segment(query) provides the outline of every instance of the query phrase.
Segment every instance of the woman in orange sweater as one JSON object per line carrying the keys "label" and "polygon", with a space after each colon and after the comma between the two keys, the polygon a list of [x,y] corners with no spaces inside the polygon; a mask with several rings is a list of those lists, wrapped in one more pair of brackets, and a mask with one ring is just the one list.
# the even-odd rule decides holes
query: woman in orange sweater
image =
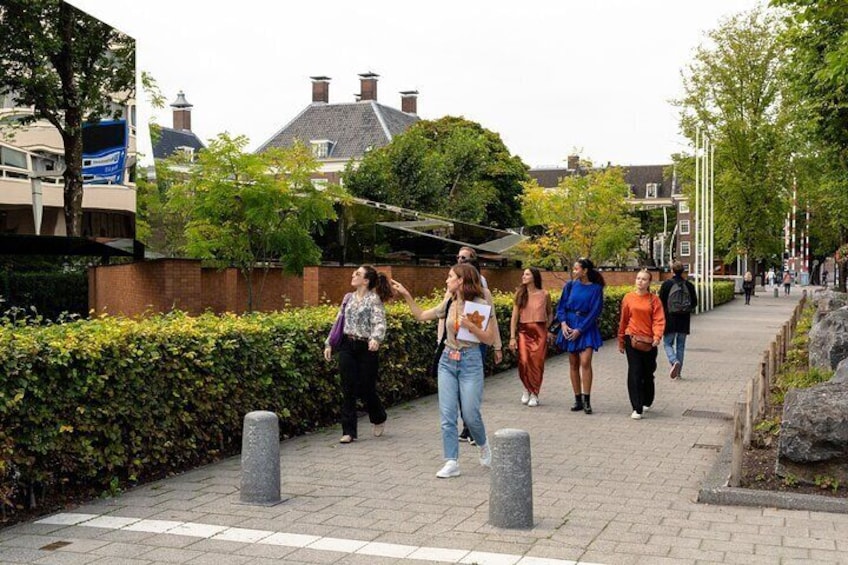
{"label": "woman in orange sweater", "polygon": [[[628,365],[628,392],[633,411],[630,418],[637,420],[642,418],[643,411],[651,406],[655,397],[654,375],[657,365],[657,346],[662,341],[665,325],[664,311],[660,300],[650,292],[651,273],[644,269],[638,272],[636,278],[636,289],[625,295],[621,305],[621,314],[618,333],[619,352],[626,353]],[[641,346],[638,342],[646,343]]]}
{"label": "woman in orange sweater", "polygon": [[522,403],[534,408],[539,405],[540,388],[542,384],[547,347],[547,329],[553,319],[551,298],[549,293],[542,288],[541,272],[537,268],[531,267],[523,271],[521,285],[515,295],[514,306],[510,323],[510,349],[518,354],[518,373],[524,389],[521,399]]}

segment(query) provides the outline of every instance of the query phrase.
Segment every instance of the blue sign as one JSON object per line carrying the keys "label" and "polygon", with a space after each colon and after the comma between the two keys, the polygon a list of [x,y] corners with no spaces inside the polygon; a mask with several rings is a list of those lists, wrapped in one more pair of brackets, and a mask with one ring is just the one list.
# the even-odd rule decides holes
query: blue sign
{"label": "blue sign", "polygon": [[83,125],[83,143],[82,168],[84,184],[123,184],[127,152],[127,125],[126,120],[113,120]]}

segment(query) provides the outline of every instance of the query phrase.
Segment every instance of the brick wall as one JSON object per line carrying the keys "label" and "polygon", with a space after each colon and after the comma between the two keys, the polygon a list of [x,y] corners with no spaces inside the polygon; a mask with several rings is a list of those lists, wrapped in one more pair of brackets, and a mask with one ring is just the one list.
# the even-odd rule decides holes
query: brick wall
{"label": "brick wall", "polygon": [[[89,271],[89,309],[114,315],[139,316],[147,312],[166,312],[176,308],[195,315],[208,310],[216,313],[231,312],[241,313],[247,311],[247,284],[238,269],[217,270],[201,267],[200,261],[162,259],[129,264],[93,267]],[[254,273],[254,311],[271,311],[290,306],[314,305],[325,303],[338,304],[350,289],[351,274],[357,266],[321,266],[306,268],[302,277],[284,274],[281,269],[271,269],[265,277],[260,269]],[[444,266],[395,266],[377,266],[380,271],[404,284],[414,296],[430,296],[434,290],[443,290],[449,268]],[[522,269],[483,268],[490,289],[511,293],[520,285]],[[570,277],[570,273],[542,271],[543,288],[557,292]],[[607,285],[632,285],[635,280],[635,271],[603,271]],[[654,281],[668,279],[672,274],[654,272]]]}

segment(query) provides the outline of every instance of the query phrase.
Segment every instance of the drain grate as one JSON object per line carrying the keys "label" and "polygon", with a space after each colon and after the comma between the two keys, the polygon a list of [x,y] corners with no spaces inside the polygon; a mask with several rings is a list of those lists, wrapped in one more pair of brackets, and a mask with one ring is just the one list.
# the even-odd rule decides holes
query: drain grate
{"label": "drain grate", "polygon": [[691,447],[698,449],[702,449],[713,450],[717,452],[721,451],[722,447],[722,446],[718,445],[708,444],[700,444],[696,443]]}
{"label": "drain grate", "polygon": [[712,419],[728,420],[732,420],[732,416],[726,413],[714,411],[702,410],[687,409],[683,414],[684,417],[690,417]]}
{"label": "drain grate", "polygon": [[62,541],[58,541],[51,543],[39,548],[40,550],[53,551],[72,544],[72,542]]}

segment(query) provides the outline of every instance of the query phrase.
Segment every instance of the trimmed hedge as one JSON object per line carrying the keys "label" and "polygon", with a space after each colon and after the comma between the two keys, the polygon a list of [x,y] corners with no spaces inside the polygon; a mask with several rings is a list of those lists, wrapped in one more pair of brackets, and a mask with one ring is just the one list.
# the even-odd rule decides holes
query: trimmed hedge
{"label": "trimmed hedge", "polygon": [[88,314],[88,277],[85,271],[60,272],[56,271],[23,272],[0,270],[0,295],[5,301],[0,306],[0,312],[12,308],[18,308],[23,310],[24,315],[31,317],[38,315],[49,320],[56,320],[63,314],[73,314],[85,318]]}
{"label": "trimmed hedge", "polygon": [[[251,410],[268,410],[279,414],[282,436],[289,437],[338,422],[340,391],[336,362],[326,363],[322,356],[323,341],[328,332],[338,306],[321,306],[272,314],[188,316],[179,312],[137,320],[106,317],[46,326],[17,324],[0,327],[0,507],[17,505],[48,488],[69,484],[79,487],[114,490],[116,485],[144,481],[214,460],[239,449],[243,416]],[[380,391],[387,406],[435,392],[435,385],[426,373],[435,343],[434,323],[417,323],[403,304],[387,305],[389,340],[381,350]],[[603,337],[612,337],[617,326],[619,303],[627,288],[607,288],[601,326]],[[504,345],[508,342],[512,296],[496,294],[496,306]],[[732,299],[733,283],[718,283],[716,303]],[[505,348],[503,368],[515,365],[515,357]]]}

